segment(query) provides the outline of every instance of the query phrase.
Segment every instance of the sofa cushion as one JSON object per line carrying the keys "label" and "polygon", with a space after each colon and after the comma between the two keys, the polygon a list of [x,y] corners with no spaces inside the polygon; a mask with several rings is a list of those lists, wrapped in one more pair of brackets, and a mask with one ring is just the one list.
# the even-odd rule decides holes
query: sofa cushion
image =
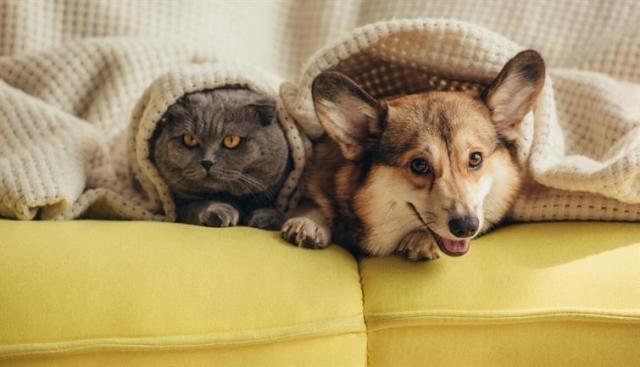
{"label": "sofa cushion", "polygon": [[640,225],[634,223],[551,223],[508,226],[475,240],[468,255],[458,258],[445,257],[431,263],[413,263],[394,257],[366,259],[361,265],[370,366],[482,366],[640,366]]}
{"label": "sofa cushion", "polygon": [[333,246],[324,251],[298,249],[281,241],[277,233],[245,228],[217,229],[166,223],[79,221],[69,222],[23,222],[0,220],[0,364],[17,365],[207,365],[276,365],[280,366],[327,365],[365,366],[366,339],[357,261],[343,249]]}

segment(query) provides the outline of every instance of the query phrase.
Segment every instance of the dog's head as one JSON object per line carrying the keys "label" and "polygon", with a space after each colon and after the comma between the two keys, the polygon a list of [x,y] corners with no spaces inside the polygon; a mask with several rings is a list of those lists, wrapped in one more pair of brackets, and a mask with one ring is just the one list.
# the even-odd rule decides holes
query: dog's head
{"label": "dog's head", "polygon": [[[428,228],[442,251],[453,256],[465,254],[469,247],[469,240],[505,216],[520,183],[520,174],[509,148],[518,136],[521,120],[531,109],[544,84],[545,72],[544,62],[537,52],[530,50],[520,53],[508,62],[483,94],[475,96],[461,92],[429,92],[404,96],[380,101],[373,98],[348,77],[336,72],[325,72],[318,76],[311,87],[317,116],[328,136],[338,144],[343,155],[347,160],[358,161],[365,158],[372,163],[367,184],[374,188],[372,196],[390,197],[391,205],[402,205],[415,216],[417,226]],[[363,215],[375,215],[376,208],[361,208]]]}

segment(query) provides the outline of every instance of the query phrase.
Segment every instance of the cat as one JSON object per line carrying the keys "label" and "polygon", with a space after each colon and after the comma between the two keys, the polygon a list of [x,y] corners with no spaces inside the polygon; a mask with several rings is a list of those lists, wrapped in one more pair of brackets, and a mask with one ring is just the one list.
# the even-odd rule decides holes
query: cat
{"label": "cat", "polygon": [[178,222],[215,227],[226,227],[240,224],[265,229],[279,229],[283,220],[283,214],[276,210],[272,205],[291,167],[291,161],[287,140],[276,118],[276,103],[274,99],[242,87],[225,87],[186,94],[167,109],[152,139],[152,160],[172,192],[176,205]]}

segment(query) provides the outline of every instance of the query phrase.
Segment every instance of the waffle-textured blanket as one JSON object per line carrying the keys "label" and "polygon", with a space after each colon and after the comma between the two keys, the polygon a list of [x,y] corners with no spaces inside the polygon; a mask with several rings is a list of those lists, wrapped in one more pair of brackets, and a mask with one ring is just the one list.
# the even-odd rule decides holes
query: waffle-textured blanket
{"label": "waffle-textured blanket", "polygon": [[[325,69],[336,69],[352,76],[376,96],[452,87],[465,83],[481,87],[494,77],[504,63],[520,49],[536,48],[547,62],[548,78],[538,106],[526,119],[519,144],[520,159],[528,173],[527,185],[510,215],[517,220],[592,219],[613,220],[640,220],[640,26],[640,5],[635,1],[532,1],[528,2],[476,1],[265,1],[225,2],[203,1],[10,1],[0,2],[0,216],[19,218],[73,218],[81,216],[169,220],[176,218],[171,199],[148,158],[148,141],[157,118],[180,93],[235,82],[261,90],[279,91],[283,105],[278,111],[284,128],[291,125],[300,139],[322,135],[310,104],[309,87],[314,76]],[[294,188],[279,197],[283,210],[297,201]],[[224,67],[229,59],[250,65],[259,72]],[[296,129],[290,116],[294,117],[302,131]],[[297,181],[301,165],[291,179]]]}

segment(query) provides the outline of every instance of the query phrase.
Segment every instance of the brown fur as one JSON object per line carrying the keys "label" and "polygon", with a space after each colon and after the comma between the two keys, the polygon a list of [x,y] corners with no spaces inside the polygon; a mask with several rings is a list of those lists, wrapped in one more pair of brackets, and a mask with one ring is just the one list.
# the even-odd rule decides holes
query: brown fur
{"label": "brown fur", "polygon": [[[532,107],[544,83],[544,64],[536,51],[524,51],[511,60],[482,96],[474,96],[460,92],[429,92],[376,101],[344,75],[327,71],[316,78],[312,87],[316,113],[328,135],[315,146],[315,156],[305,177],[305,203],[282,228],[283,237],[301,246],[317,248],[326,246],[331,239],[341,244],[371,255],[384,255],[396,251],[413,260],[437,258],[437,246],[443,251],[442,238],[465,241],[490,228],[505,216],[520,188],[521,172],[514,158],[513,141],[517,135],[521,119]],[[452,232],[452,219],[474,217],[480,222],[472,235],[458,236]],[[428,162],[429,171],[425,174],[417,174],[412,167],[418,158]],[[479,168],[470,167],[471,155],[482,154],[483,161]],[[517,105],[511,105],[511,96],[518,101]]]}

